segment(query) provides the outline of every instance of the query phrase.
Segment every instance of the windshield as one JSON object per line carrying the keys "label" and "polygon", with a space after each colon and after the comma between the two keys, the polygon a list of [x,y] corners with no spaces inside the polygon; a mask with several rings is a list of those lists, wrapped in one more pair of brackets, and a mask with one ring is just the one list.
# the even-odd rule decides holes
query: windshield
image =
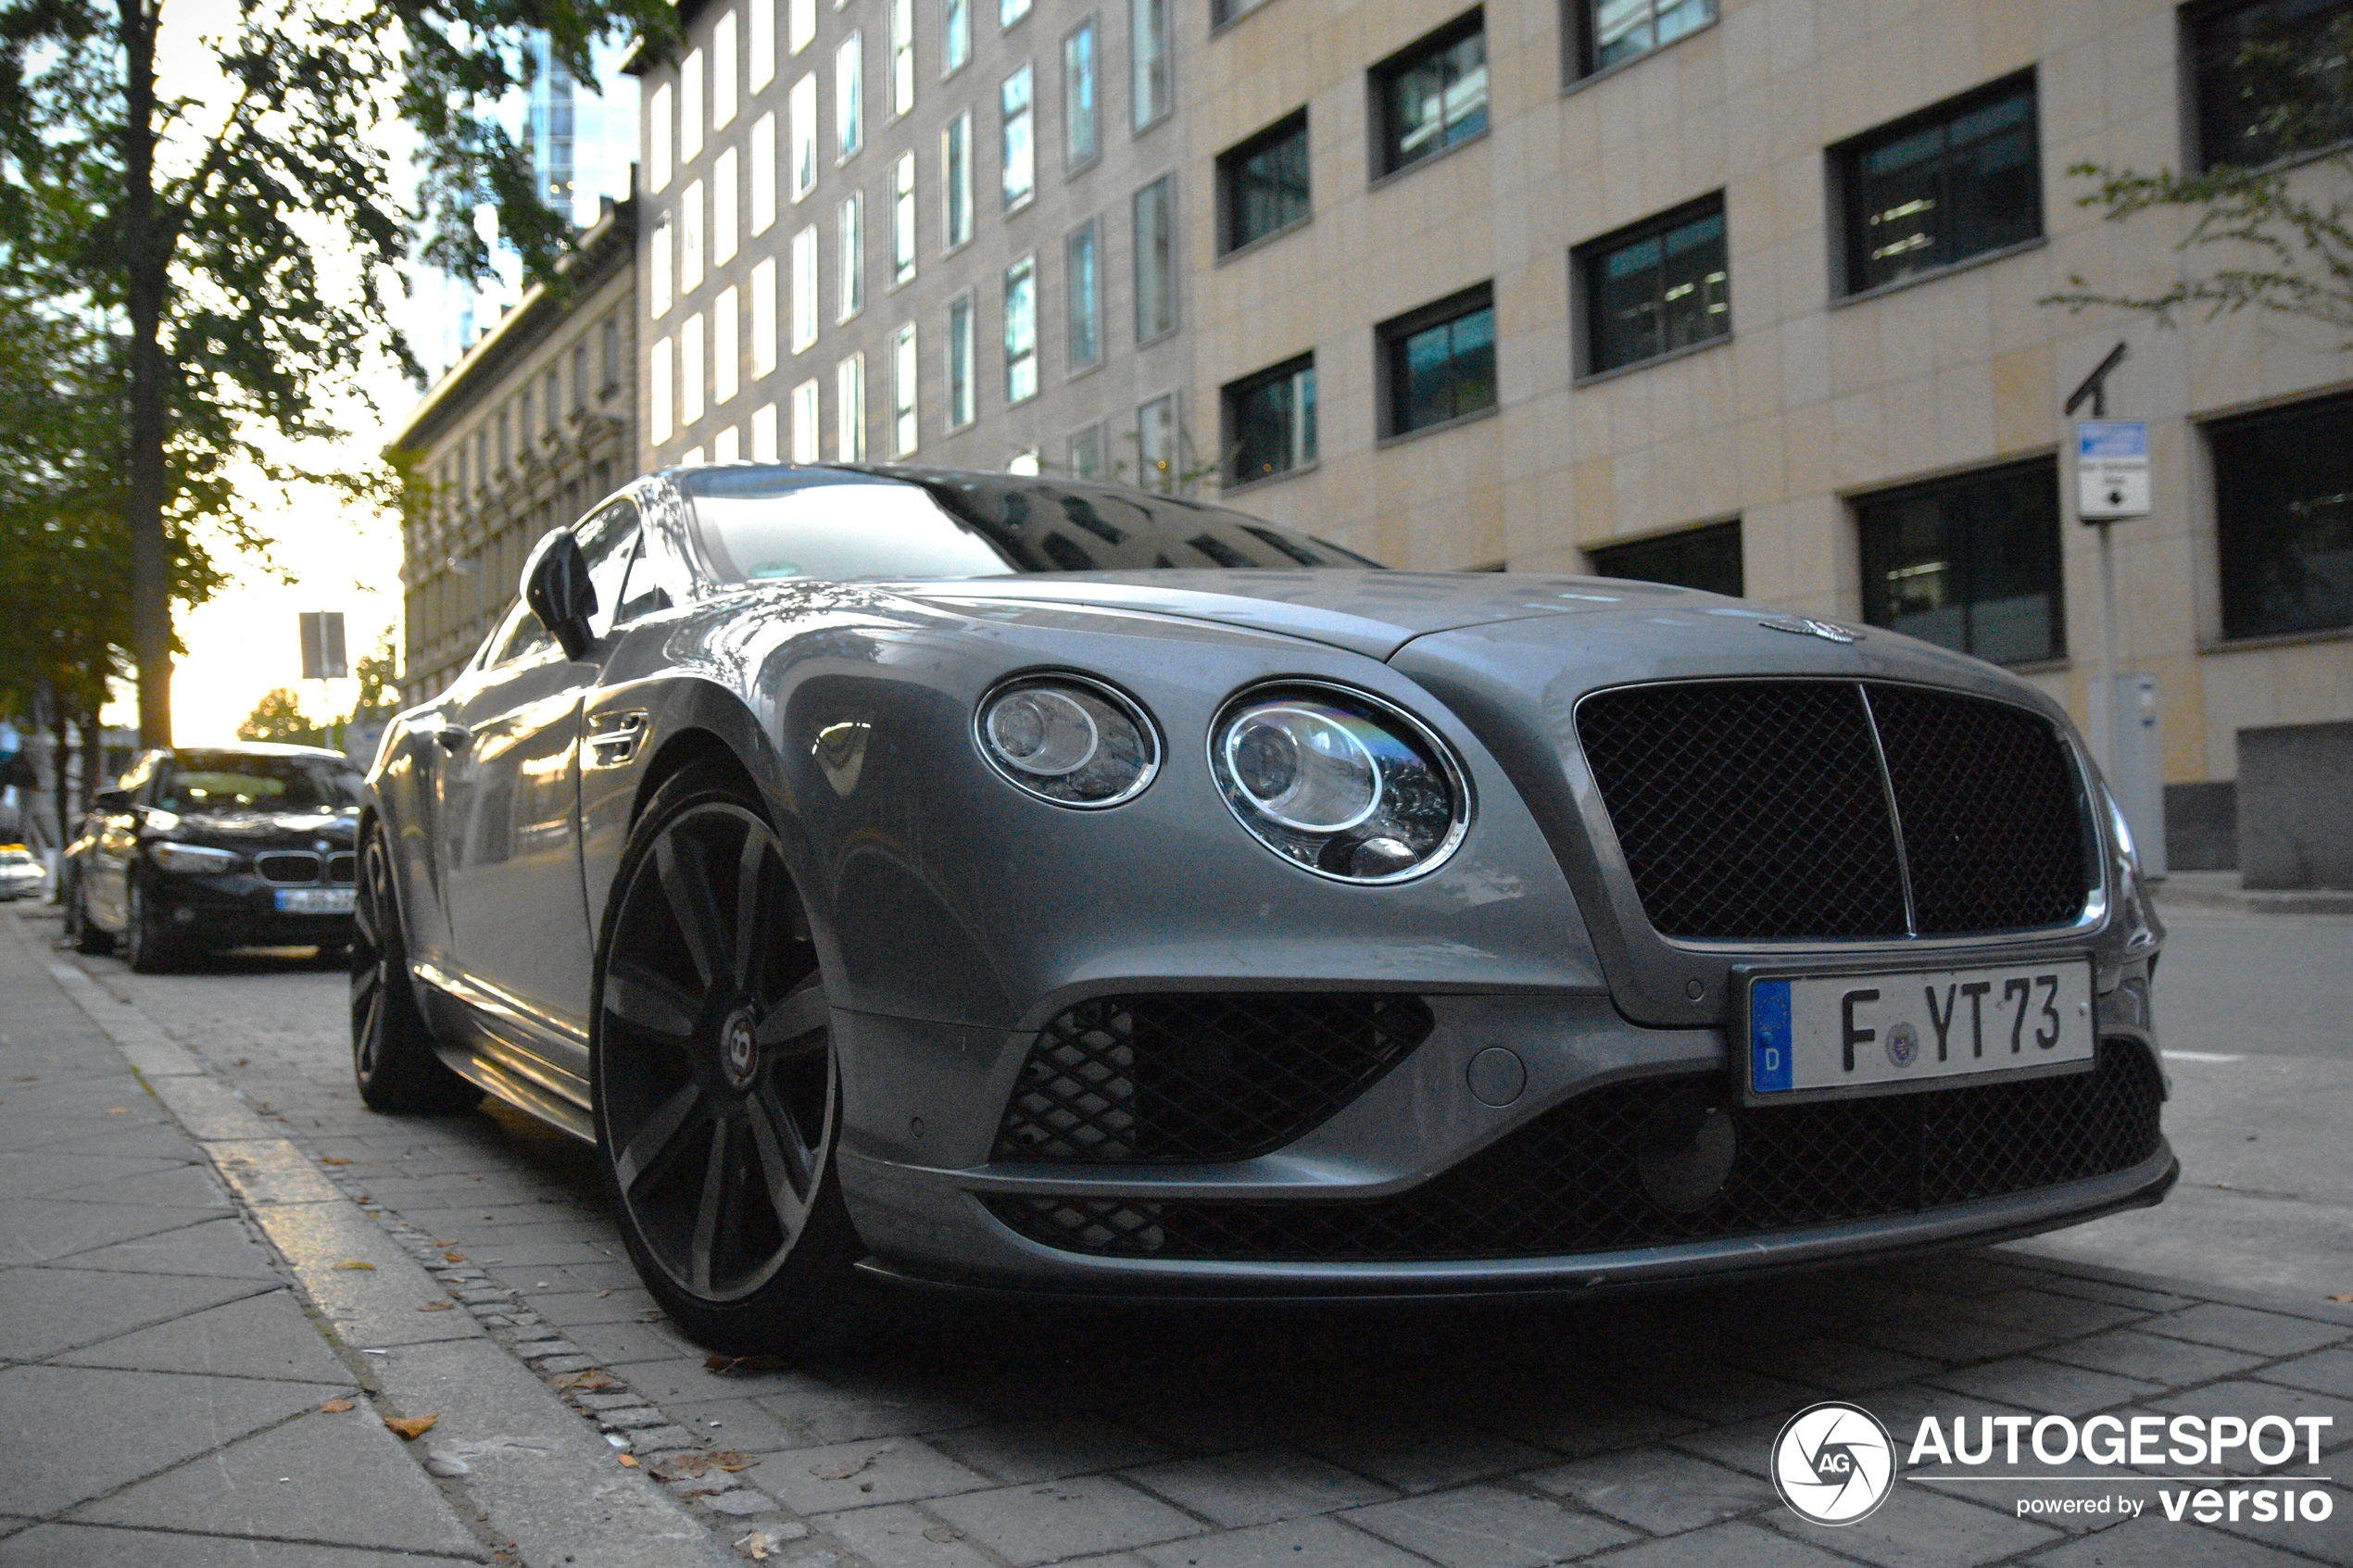
{"label": "windshield", "polygon": [[1307,535],[1223,508],[1116,486],[1030,478],[916,470],[881,475],[854,470],[745,466],[695,470],[678,479],[693,504],[704,554],[722,581],[968,578],[1030,572],[1230,568],[1378,567],[1378,563]]}
{"label": "windshield", "polygon": [[233,751],[181,751],[157,768],[154,804],[180,814],[240,810],[355,810],[363,801],[363,773],[347,762],[325,757],[257,755]]}

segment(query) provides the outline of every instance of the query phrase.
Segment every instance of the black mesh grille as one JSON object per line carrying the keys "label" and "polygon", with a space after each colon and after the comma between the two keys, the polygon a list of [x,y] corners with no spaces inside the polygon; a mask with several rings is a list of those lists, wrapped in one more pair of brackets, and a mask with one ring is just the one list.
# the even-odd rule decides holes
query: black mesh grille
{"label": "black mesh grille", "polygon": [[310,884],[319,881],[321,864],[318,855],[307,852],[263,853],[256,858],[256,870],[264,881],[275,884]]}
{"label": "black mesh grille", "polygon": [[2134,1041],[2104,1041],[2095,1072],[2001,1085],[1731,1111],[1738,1150],[1721,1191],[1693,1212],[1671,1213],[1647,1197],[1637,1165],[1640,1149],[1692,1110],[1723,1103],[1723,1080],[1713,1074],[1640,1080],[1584,1093],[1420,1187],[1393,1197],[1354,1202],[1221,1203],[990,1195],[987,1207],[1014,1231],[1051,1247],[1099,1255],[1240,1261],[1413,1261],[1566,1256],[1651,1245],[1745,1236],[1833,1222],[1901,1214],[2127,1170],[2158,1148],[2161,1081],[2147,1051]]}
{"label": "black mesh grille", "polygon": [[1208,1160],[1246,1158],[1280,1146],[1330,1117],[1422,1042],[1433,1025],[1428,1009],[1416,997],[1364,994],[1155,996],[1099,999],[1080,1004],[1051,1021],[1031,1048],[1006,1110],[992,1158],[1001,1160]]}
{"label": "black mesh grille", "polygon": [[2065,923],[2081,911],[2087,885],[2083,830],[2076,773],[2053,727],[2037,716],[2007,705],[1905,687],[1872,685],[1869,693],[1893,784],[1912,884],[1918,930],[1924,935],[1961,935]]}
{"label": "black mesh grille", "polygon": [[1662,935],[1730,940],[1900,937],[1907,933],[1904,873],[1887,794],[1897,801],[1919,935],[1970,934],[2063,924],[2081,911],[2088,881],[2079,784],[2061,739],[2045,720],[2024,709],[1950,693],[1878,684],[1825,681],[1669,684],[1595,694],[1578,708],[1578,731],[1647,918]]}

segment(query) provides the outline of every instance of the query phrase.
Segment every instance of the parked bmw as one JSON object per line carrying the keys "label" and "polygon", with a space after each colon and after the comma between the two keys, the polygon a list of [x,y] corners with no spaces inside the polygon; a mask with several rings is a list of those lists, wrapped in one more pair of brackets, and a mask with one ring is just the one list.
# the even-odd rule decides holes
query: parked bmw
{"label": "parked bmw", "polygon": [[874,1281],[1040,1293],[1225,1298],[1569,1293],[1863,1258],[2021,1235],[2158,1200],[2174,1179],[2148,996],[2159,940],[2122,819],[2060,709],[2001,670],[1894,634],[1659,585],[1550,575],[1401,573],[1240,513],[1112,486],[933,470],[730,465],[651,475],[536,546],[517,603],[449,690],[393,723],[363,809],[351,1017],[359,1090],[378,1110],[447,1109],[491,1093],[595,1144],[646,1285],[688,1331],[722,1349],[823,1346],[856,1327]]}
{"label": "parked bmw", "polygon": [[337,751],[264,743],[149,751],[112,788],[100,793],[81,834],[64,852],[68,932],[82,953],[106,953],[120,943],[133,970],[166,969],[208,950],[253,946],[314,946],[336,954],[350,946],[355,880],[354,836],[365,786],[362,772]]}

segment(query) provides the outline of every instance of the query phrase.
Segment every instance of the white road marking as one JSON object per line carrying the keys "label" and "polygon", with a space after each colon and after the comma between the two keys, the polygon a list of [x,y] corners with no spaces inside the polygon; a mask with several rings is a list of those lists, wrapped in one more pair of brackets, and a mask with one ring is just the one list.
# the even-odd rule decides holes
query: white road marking
{"label": "white road marking", "polygon": [[2176,1050],[2165,1050],[2160,1053],[2165,1059],[2201,1062],[2221,1063],[2237,1062],[2245,1059],[2240,1055]]}

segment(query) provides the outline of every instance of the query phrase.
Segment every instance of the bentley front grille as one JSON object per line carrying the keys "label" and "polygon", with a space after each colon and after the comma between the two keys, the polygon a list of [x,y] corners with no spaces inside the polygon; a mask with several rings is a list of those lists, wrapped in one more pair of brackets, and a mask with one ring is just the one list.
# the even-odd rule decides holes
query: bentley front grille
{"label": "bentley front grille", "polygon": [[1293,1140],[1348,1104],[1428,1035],[1434,1022],[1428,1007],[1413,996],[1344,994],[1166,995],[1095,999],[1079,1004],[1051,1021],[1032,1045],[1004,1113],[992,1158],[1003,1161],[1204,1161],[1250,1158]]}
{"label": "bentley front grille", "polygon": [[2067,925],[2082,913],[2094,875],[2082,786],[2066,744],[2050,721],[2025,709],[1958,694],[1878,683],[1772,681],[1670,684],[1598,692],[1578,707],[1578,732],[1646,917],[1662,936],[1725,940],[1847,939],[1980,935]]}
{"label": "bentley front grille", "polygon": [[258,855],[255,860],[256,871],[264,882],[283,885],[307,885],[315,884],[320,880],[321,864],[320,856],[308,852],[270,852]]}
{"label": "bentley front grille", "polygon": [[[1912,1213],[2126,1171],[2158,1150],[2162,1083],[2147,1049],[2130,1040],[2103,1041],[2095,1072],[1954,1089],[1756,1109],[1728,1106],[1719,1074],[1685,1075],[1625,1082],[1585,1092],[1419,1187],[1388,1198],[1356,1201],[1214,1202],[988,1194],[988,1210],[1018,1234],[1055,1248],[1105,1257],[1264,1261],[1399,1261],[1558,1257],[1685,1242],[1766,1236],[1800,1227]],[[1642,1166],[1665,1130],[1695,1125],[1705,1116],[1730,1122],[1730,1166],[1711,1197],[1670,1210],[1654,1198]]]}

